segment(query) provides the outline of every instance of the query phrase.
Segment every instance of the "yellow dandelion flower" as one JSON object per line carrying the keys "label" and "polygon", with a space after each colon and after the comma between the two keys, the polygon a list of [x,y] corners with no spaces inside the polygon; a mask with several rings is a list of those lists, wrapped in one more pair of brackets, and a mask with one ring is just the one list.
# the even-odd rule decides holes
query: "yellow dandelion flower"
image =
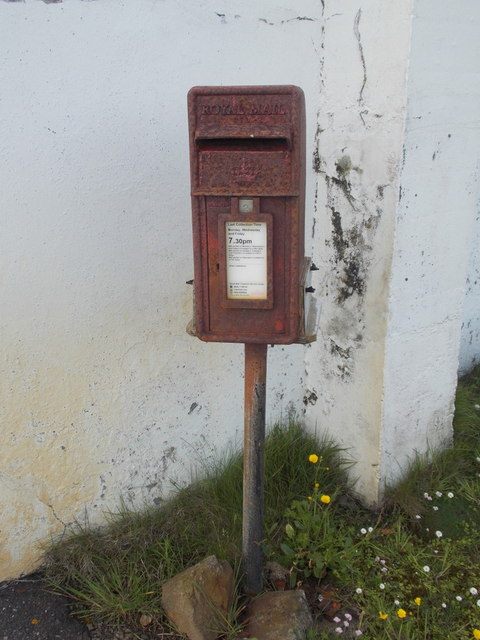
{"label": "yellow dandelion flower", "polygon": [[407,615],[407,612],[403,609],[401,608],[397,610],[397,615],[400,619],[404,619]]}
{"label": "yellow dandelion flower", "polygon": [[379,614],[379,619],[384,620],[386,620],[388,618],[388,614],[384,612],[380,611]]}
{"label": "yellow dandelion flower", "polygon": [[314,464],[318,463],[319,459],[319,458],[317,454],[310,454],[308,458],[308,459],[310,463]]}
{"label": "yellow dandelion flower", "polygon": [[39,624],[39,620],[36,618],[32,618],[31,623],[32,625],[36,625]]}
{"label": "yellow dandelion flower", "polygon": [[414,603],[418,606],[420,606],[422,602],[422,601],[421,597],[417,597],[414,599]]}
{"label": "yellow dandelion flower", "polygon": [[323,495],[320,497],[320,501],[324,504],[329,504],[331,501],[331,497],[328,495]]}
{"label": "yellow dandelion flower", "polygon": [[312,496],[309,496],[307,497],[308,501],[312,501],[313,500]]}
{"label": "yellow dandelion flower", "polygon": [[316,489],[319,489],[320,485],[317,481],[314,485],[315,490]]}
{"label": "yellow dandelion flower", "polygon": [[472,630],[473,636],[476,640],[480,640],[480,629],[476,629],[476,628]]}

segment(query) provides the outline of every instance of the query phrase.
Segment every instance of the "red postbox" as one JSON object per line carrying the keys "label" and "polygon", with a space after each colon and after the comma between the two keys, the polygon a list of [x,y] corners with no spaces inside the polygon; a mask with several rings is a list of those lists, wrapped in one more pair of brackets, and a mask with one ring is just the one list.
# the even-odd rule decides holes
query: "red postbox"
{"label": "red postbox", "polygon": [[314,339],[314,331],[305,331],[304,295],[310,262],[304,256],[305,146],[305,104],[302,90],[294,86],[240,86],[236,87],[193,87],[188,94],[194,261],[194,319],[189,332],[206,341],[275,344],[308,342]]}

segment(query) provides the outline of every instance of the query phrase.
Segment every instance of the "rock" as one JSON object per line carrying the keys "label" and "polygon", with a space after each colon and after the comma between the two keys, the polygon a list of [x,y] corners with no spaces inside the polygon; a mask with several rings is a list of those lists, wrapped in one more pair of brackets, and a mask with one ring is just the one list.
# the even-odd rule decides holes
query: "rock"
{"label": "rock", "polygon": [[291,590],[287,591],[268,592],[253,600],[247,611],[247,624],[243,632],[249,637],[258,640],[303,640],[306,635],[306,631],[313,627],[313,620],[306,599],[304,591],[300,590]]}
{"label": "rock", "polygon": [[204,560],[180,573],[164,583],[162,590],[162,606],[167,617],[180,633],[184,634],[191,640],[215,640],[221,631],[218,621],[220,613],[225,615],[232,603],[234,586],[234,578],[233,571],[227,561],[220,561],[214,556],[209,556]]}
{"label": "rock", "polygon": [[283,566],[276,562],[267,562],[264,570],[265,576],[269,582],[273,585],[276,590],[285,590],[289,577],[289,571]]}
{"label": "rock", "polygon": [[142,614],[140,617],[139,622],[142,627],[146,627],[146,626],[150,625],[153,620],[152,616],[147,614]]}

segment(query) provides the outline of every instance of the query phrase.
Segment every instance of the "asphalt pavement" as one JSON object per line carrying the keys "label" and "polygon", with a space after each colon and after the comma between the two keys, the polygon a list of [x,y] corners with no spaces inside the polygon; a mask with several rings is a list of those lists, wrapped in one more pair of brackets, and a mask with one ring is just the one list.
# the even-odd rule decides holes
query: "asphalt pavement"
{"label": "asphalt pavement", "polygon": [[68,600],[48,591],[40,576],[36,575],[15,581],[0,584],[0,640],[90,640],[91,636],[87,628],[78,620],[69,615]]}

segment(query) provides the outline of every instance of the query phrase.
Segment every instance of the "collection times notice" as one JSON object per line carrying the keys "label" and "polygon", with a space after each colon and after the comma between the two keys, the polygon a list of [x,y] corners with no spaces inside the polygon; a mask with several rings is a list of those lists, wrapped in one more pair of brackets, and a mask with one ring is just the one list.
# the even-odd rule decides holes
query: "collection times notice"
{"label": "collection times notice", "polygon": [[226,251],[227,273],[227,297],[230,299],[267,300],[267,224],[263,222],[244,222],[226,222]]}

